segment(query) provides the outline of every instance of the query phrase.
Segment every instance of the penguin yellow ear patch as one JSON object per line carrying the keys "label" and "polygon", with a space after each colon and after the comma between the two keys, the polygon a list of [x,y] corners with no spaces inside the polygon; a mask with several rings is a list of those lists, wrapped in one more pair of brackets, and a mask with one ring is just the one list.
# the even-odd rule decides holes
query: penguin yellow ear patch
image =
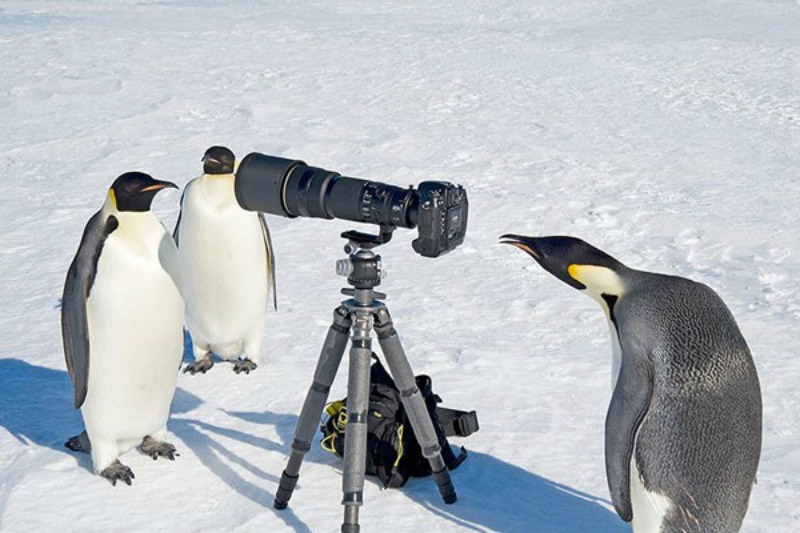
{"label": "penguin yellow ear patch", "polygon": [[115,208],[117,208],[117,202],[115,193],[113,188],[110,188],[109,191],[108,197],[111,203],[114,207]]}
{"label": "penguin yellow ear patch", "polygon": [[620,295],[623,291],[623,284],[618,274],[609,268],[600,266],[592,265],[570,264],[567,269],[569,276],[584,285],[592,292],[605,293],[615,295]]}
{"label": "penguin yellow ear patch", "polygon": [[582,266],[577,264],[570,264],[567,269],[568,273],[571,277],[577,281],[582,282],[580,275],[581,270]]}

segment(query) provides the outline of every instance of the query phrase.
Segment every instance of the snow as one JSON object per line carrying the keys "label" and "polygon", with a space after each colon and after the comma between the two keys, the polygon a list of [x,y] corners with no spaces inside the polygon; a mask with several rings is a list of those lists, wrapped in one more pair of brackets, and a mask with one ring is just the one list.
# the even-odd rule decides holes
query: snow
{"label": "snow", "polygon": [[[563,0],[515,1],[442,0],[305,2],[184,0],[4,0],[0,5],[0,165],[4,189],[0,199],[0,530],[5,531],[337,531],[341,522],[341,462],[316,446],[307,456],[289,509],[278,513],[271,506],[300,409],[344,279],[334,275],[335,260],[343,257],[341,231],[370,228],[345,221],[268,217],[277,254],[279,311],[270,314],[262,367],[249,376],[236,376],[226,363],[201,376],[180,375],[169,430],[181,456],[173,463],[130,452],[121,458],[137,473],[133,486],[114,486],[92,474],[89,458],[66,451],[61,443],[81,430],[61,349],[58,300],[86,220],[100,207],[110,182],[125,170],[142,170],[183,185],[200,172],[200,155],[211,144],[226,144],[241,157],[252,150],[297,159],[345,174],[404,186],[426,180],[450,180],[467,187],[471,204],[467,242],[435,261],[412,252],[413,231],[398,230],[392,243],[378,249],[390,274],[381,287],[415,373],[428,373],[447,406],[478,410],[482,430],[462,441],[471,456],[453,475],[460,501],[444,506],[431,479],[412,480],[403,490],[384,490],[368,480],[360,521],[365,531],[628,532],[610,505],[603,464],[603,423],[610,395],[610,342],[605,320],[596,304],[549,276],[517,249],[497,244],[502,233],[578,235],[633,267],[681,275],[712,285],[729,305],[753,351],[764,395],[764,438],[760,469],[743,532],[800,531],[800,412],[798,408],[800,231],[796,220],[800,198],[800,3],[795,0]],[[153,210],[170,229],[177,218],[178,191],[159,194]],[[330,398],[345,396],[346,371],[343,364]]]}

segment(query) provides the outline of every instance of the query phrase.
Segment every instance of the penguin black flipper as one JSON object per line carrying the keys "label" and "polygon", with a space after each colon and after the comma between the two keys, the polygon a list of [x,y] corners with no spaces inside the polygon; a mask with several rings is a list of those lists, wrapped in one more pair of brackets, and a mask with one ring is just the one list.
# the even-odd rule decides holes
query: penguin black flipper
{"label": "penguin black flipper", "polygon": [[179,231],[183,210],[183,203],[186,192],[186,187],[182,192],[181,197],[179,203],[180,208],[179,213],[173,233],[172,237],[177,247],[179,247]]}
{"label": "penguin black flipper", "polygon": [[258,216],[262,231],[267,255],[267,280],[273,296],[273,305],[275,310],[277,310],[277,300],[276,277],[275,264],[274,249],[272,243],[271,236],[263,213],[259,212]]}
{"label": "penguin black flipper", "polygon": [[644,357],[631,357],[626,354],[622,359],[619,378],[616,383],[607,415],[605,427],[606,471],[612,502],[619,516],[628,523],[632,520],[630,465],[633,457],[635,441],[639,428],[648,410],[653,390],[653,373],[649,361]]}
{"label": "penguin black flipper", "polygon": [[88,221],[75,257],[68,270],[63,293],[61,317],[63,343],[67,368],[75,389],[74,404],[76,409],[81,407],[86,397],[88,385],[90,357],[89,337],[86,304],[94,282],[99,258],[106,239],[119,225],[117,218],[112,215],[105,218],[101,210]]}

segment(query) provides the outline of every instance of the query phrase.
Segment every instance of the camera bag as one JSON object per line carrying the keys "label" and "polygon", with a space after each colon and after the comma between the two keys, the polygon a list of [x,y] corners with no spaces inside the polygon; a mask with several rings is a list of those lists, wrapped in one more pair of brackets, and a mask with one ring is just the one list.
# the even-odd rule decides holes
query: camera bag
{"label": "camera bag", "polygon": [[[374,362],[370,370],[370,391],[368,408],[366,474],[377,476],[388,489],[402,487],[410,477],[423,477],[431,474],[430,462],[424,458],[394,381],[373,353]],[[458,455],[453,452],[447,438],[454,436],[466,437],[479,429],[476,411],[465,412],[438,406],[442,399],[432,391],[432,381],[428,375],[416,376],[416,383],[422,395],[439,441],[442,457],[449,471],[457,468],[467,457],[467,450],[462,446]],[[343,458],[347,415],[346,398],[328,404],[320,427],[323,437],[320,444],[322,448]]]}

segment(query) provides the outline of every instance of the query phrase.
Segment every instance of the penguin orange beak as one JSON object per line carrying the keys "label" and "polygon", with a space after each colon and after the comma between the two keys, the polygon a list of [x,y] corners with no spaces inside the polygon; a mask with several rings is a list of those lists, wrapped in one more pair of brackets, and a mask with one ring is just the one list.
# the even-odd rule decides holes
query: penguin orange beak
{"label": "penguin orange beak", "polygon": [[539,253],[535,250],[532,238],[511,234],[506,234],[500,237],[501,241],[501,244],[509,244],[515,246],[529,254],[535,259],[539,261],[541,257]]}
{"label": "penguin orange beak", "polygon": [[524,251],[534,258],[537,263],[545,270],[563,282],[579,290],[586,289],[585,285],[572,278],[569,273],[569,247],[571,239],[562,237],[529,237],[511,234],[501,236],[501,244],[510,244]]}
{"label": "penguin orange beak", "polygon": [[157,191],[166,188],[173,188],[178,189],[177,185],[171,182],[167,181],[159,181],[152,185],[146,187],[140,190],[140,192],[144,192]]}

